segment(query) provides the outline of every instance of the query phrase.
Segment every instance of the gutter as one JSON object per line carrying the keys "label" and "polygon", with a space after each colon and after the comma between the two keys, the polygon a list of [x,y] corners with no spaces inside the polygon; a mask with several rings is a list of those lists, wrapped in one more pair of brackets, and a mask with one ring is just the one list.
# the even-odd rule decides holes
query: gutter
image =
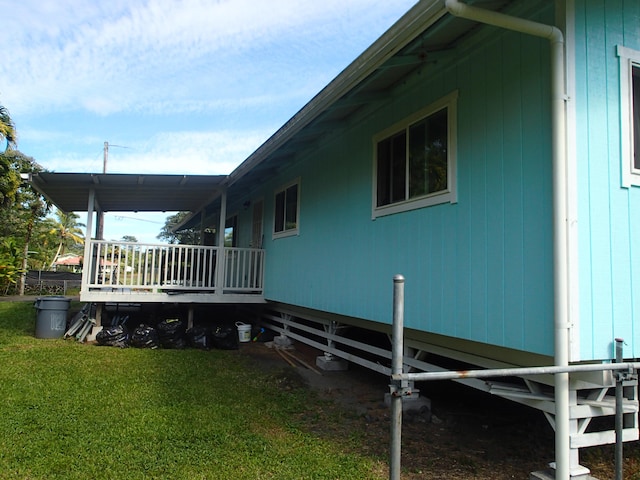
{"label": "gutter", "polygon": [[[547,39],[550,43],[551,53],[552,146],[553,178],[553,246],[554,276],[554,362],[556,366],[563,367],[569,364],[569,296],[568,267],[569,261],[568,242],[569,221],[567,175],[566,95],[565,74],[566,64],[564,52],[565,43],[562,31],[556,27],[468,5],[457,0],[446,0],[445,5],[448,12],[452,15],[509,30]],[[555,430],[556,480],[566,480],[570,478],[570,433],[569,402],[569,373],[559,373],[554,376],[555,416]]]}

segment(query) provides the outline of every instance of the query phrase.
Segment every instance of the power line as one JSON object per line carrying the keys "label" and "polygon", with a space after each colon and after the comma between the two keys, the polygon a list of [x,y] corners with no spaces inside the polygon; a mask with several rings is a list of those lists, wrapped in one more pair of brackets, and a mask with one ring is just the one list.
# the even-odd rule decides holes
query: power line
{"label": "power line", "polygon": [[158,224],[162,224],[162,222],[159,222],[151,220],[141,218],[131,217],[129,216],[115,215],[114,218],[119,221],[126,219],[141,221],[151,223]]}
{"label": "power line", "polygon": [[103,173],[106,174],[107,172],[107,167],[108,157],[109,147],[115,147],[129,149],[130,147],[118,145],[111,144],[107,141],[104,142],[103,157]]}

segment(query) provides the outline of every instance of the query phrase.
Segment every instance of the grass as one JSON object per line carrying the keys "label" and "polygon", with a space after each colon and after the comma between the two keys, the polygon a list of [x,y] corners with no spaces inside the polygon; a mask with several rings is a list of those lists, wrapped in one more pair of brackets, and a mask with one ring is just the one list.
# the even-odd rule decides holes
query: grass
{"label": "grass", "polygon": [[263,372],[253,369],[238,352],[226,351],[122,349],[79,344],[71,340],[34,339],[35,311],[31,303],[0,302],[0,383],[2,390],[0,405],[0,479],[228,479],[386,479],[378,460],[358,455],[349,443],[358,439],[332,439],[309,432],[300,421],[313,397],[308,390],[301,388],[283,389]]}

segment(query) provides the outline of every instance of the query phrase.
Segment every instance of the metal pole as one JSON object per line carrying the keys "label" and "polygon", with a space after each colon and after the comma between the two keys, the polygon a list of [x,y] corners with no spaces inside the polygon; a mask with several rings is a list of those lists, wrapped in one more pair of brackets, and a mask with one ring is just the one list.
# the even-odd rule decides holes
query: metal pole
{"label": "metal pole", "polygon": [[[623,392],[623,372],[616,372],[616,378],[615,399],[616,403],[615,414],[615,480],[623,480]],[[616,363],[622,363],[623,357],[623,339],[619,338],[615,338],[615,349]]]}
{"label": "metal pole", "polygon": [[[392,381],[390,400],[391,413],[390,450],[390,465],[389,476],[390,480],[400,480],[401,460],[402,401],[402,386],[407,380]],[[393,297],[393,319],[392,342],[392,374],[403,374],[403,363],[404,295],[404,284],[405,278],[401,275],[395,275],[393,280],[394,284]]]}
{"label": "metal pole", "polygon": [[392,374],[392,380],[426,381],[445,380],[450,380],[464,378],[477,378],[518,376],[553,374],[575,372],[610,371],[633,370],[640,370],[640,362],[625,362],[623,363],[595,364],[584,364],[561,366],[522,367],[495,369],[484,369],[456,371],[418,372],[414,373]]}

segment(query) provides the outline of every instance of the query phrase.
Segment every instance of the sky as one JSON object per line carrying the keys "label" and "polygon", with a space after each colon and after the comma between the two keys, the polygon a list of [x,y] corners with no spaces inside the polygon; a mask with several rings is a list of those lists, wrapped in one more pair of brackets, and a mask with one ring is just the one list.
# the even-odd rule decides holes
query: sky
{"label": "sky", "polygon": [[[33,158],[48,171],[61,172],[102,173],[104,166],[104,143],[108,142],[107,173],[228,174],[233,170],[416,3],[412,0],[0,0],[0,11],[6,13],[0,31],[0,104],[8,109],[17,129],[19,151]],[[105,239],[118,239],[130,234],[142,242],[155,242],[167,214],[109,212],[105,216]]]}

